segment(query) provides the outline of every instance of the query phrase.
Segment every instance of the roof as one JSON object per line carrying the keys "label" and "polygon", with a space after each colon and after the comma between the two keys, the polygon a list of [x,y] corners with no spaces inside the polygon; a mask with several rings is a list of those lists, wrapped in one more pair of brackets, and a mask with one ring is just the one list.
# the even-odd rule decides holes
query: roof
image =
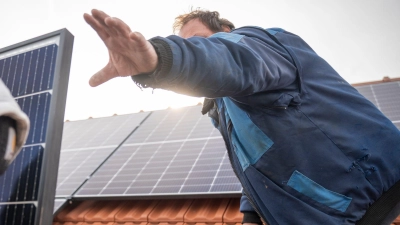
{"label": "roof", "polygon": [[[180,198],[168,199],[161,199],[155,196],[154,199],[136,199],[122,197],[119,199],[107,200],[94,198],[87,200],[71,200],[67,206],[63,208],[55,215],[53,225],[136,225],[151,225],[155,224],[164,225],[170,224],[183,225],[189,224],[204,225],[209,225],[216,224],[220,225],[231,224],[241,224],[242,215],[239,211],[240,197],[207,196],[192,198],[189,196],[184,196]],[[399,82],[400,78],[394,78],[384,77],[381,81],[376,81],[353,84],[356,87],[392,82]],[[391,224],[394,225],[400,225],[400,216]]]}
{"label": "roof", "polygon": [[206,198],[204,199],[188,199],[150,200],[110,200],[94,201],[92,200],[80,202],[75,202],[65,208],[55,217],[53,225],[98,225],[103,224],[112,225],[161,224],[159,225],[168,224],[205,224],[209,225],[214,224],[241,224],[242,216],[239,210],[240,198]]}
{"label": "roof", "polygon": [[386,76],[381,80],[377,81],[365,82],[352,84],[352,86],[356,87],[361,86],[377,84],[385,83],[389,82],[393,82],[400,81],[400,77],[396,78],[391,78],[387,76]]}

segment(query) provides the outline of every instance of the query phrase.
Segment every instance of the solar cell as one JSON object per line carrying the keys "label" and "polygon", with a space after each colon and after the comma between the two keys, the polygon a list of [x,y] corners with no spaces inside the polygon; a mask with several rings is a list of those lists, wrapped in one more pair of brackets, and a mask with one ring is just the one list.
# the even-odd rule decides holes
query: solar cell
{"label": "solar cell", "polygon": [[44,151],[44,147],[40,145],[36,145],[28,147],[23,147],[19,155],[9,167],[7,171],[0,179],[0,185],[1,189],[0,194],[0,202],[32,201],[37,201],[39,185],[37,178],[40,174]]}
{"label": "solar cell", "polygon": [[67,88],[72,49],[73,37],[67,30],[63,29],[15,45],[0,49],[0,78],[9,89],[21,109],[28,115],[31,125],[28,138],[20,153],[4,174],[0,178],[0,224],[50,224],[52,220],[52,213],[59,154],[60,148]]}
{"label": "solar cell", "polygon": [[398,94],[393,94],[396,93],[400,93],[400,82],[394,82],[392,83],[388,83],[384,85],[377,85],[373,86],[374,92],[376,93],[379,104],[381,110],[387,117],[393,121],[395,121],[400,120],[400,98]]}
{"label": "solar cell", "polygon": [[63,197],[67,198],[73,194],[90,176],[115,150],[149,114],[149,112],[116,116],[76,121],[70,122],[66,122],[64,127],[62,145],[56,192],[56,197]]}
{"label": "solar cell", "polygon": [[37,210],[37,206],[33,203],[30,203],[26,204],[14,204],[0,205],[0,218],[1,224],[8,225],[30,225],[35,223],[35,217]]}
{"label": "solar cell", "polygon": [[399,81],[395,82],[390,82],[386,83],[374,84],[362,86],[357,86],[356,89],[382,111],[382,113],[390,119],[394,124],[394,125],[400,129],[400,82]]}
{"label": "solar cell", "polygon": [[359,86],[355,88],[359,91],[360,95],[361,94],[370,101],[376,106],[379,108],[379,106],[377,100],[376,95],[373,90],[371,85],[366,85],[368,86]]}
{"label": "solar cell", "polygon": [[[99,169],[77,192],[73,197],[104,196],[135,196],[158,195],[182,195],[219,193],[241,193],[241,187],[229,164],[223,140],[219,133],[211,124],[207,116],[202,116],[200,112],[201,106],[194,106],[179,109],[155,111],[151,115]],[[230,182],[220,185],[218,177],[224,178]]]}

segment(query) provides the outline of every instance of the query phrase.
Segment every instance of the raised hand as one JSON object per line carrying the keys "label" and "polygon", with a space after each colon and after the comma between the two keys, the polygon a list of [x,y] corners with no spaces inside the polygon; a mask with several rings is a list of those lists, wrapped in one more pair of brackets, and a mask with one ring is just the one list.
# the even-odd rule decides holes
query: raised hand
{"label": "raised hand", "polygon": [[108,16],[107,14],[99,10],[93,9],[90,15],[85,13],[84,16],[85,21],[94,29],[105,44],[109,52],[109,62],[105,67],[91,77],[89,81],[89,84],[94,87],[99,85],[113,78],[121,76],[130,76],[153,71],[156,69],[158,61],[157,55],[153,46],[138,32],[132,32],[128,25],[118,18]]}

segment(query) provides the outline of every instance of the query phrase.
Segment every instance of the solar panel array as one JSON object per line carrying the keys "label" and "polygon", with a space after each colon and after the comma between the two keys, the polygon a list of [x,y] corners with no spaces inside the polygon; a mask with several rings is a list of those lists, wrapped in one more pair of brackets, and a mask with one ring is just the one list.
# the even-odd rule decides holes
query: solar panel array
{"label": "solar panel array", "polygon": [[[47,212],[53,207],[51,203],[54,198],[51,194],[55,192],[55,181],[58,164],[52,158],[58,159],[58,153],[60,149],[62,127],[72,48],[73,37],[68,31],[64,29],[23,42],[0,50],[0,78],[8,88],[22,110],[28,115],[31,125],[26,143],[17,157],[7,170],[4,175],[0,176],[0,224],[21,224],[26,225],[47,223],[52,221],[52,214]],[[39,211],[48,211],[40,214]]]}
{"label": "solar panel array", "polygon": [[213,128],[208,118],[200,114],[201,106],[196,106],[173,110],[156,111],[130,136],[120,148],[94,175],[74,196],[122,196],[167,195],[196,194],[241,192],[241,188],[231,168],[222,138],[217,130]]}
{"label": "solar panel array", "polygon": [[393,122],[396,127],[400,129],[400,81],[392,82],[376,84],[361,86],[357,86],[356,89],[376,106]]}

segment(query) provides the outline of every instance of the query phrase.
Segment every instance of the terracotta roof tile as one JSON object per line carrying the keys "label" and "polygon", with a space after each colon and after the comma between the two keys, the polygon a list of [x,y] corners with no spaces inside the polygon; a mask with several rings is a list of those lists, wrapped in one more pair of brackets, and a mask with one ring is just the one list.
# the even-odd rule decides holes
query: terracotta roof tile
{"label": "terracotta roof tile", "polygon": [[140,224],[140,222],[146,222],[147,224],[148,219],[148,215],[152,212],[159,201],[160,200],[132,200],[130,201],[126,201],[126,202],[121,209],[115,216],[115,221],[125,225],[123,222],[130,222],[135,221],[136,223],[134,224]]}
{"label": "terracotta roof tile", "polygon": [[84,217],[86,223],[87,222],[99,222],[97,221],[106,222],[114,222],[115,220],[115,216],[121,209],[125,203],[125,201],[121,201],[116,200],[112,201],[98,201],[92,208]]}
{"label": "terracotta roof tile", "polygon": [[361,86],[377,84],[383,83],[392,82],[400,81],[400,77],[396,78],[391,78],[386,76],[381,80],[368,82],[358,83],[352,84],[352,86]]}
{"label": "terracotta roof tile", "polygon": [[56,222],[54,223],[52,224],[54,225],[84,225],[84,222]]}
{"label": "terracotta roof tile", "polygon": [[116,223],[112,222],[86,222],[82,223],[82,225],[113,225]]}
{"label": "terracotta roof tile", "polygon": [[184,223],[184,225],[223,225],[223,223]]}
{"label": "terracotta roof tile", "polygon": [[184,220],[187,224],[192,222],[197,223],[201,222],[210,223],[210,222],[214,223],[223,222],[223,216],[228,205],[230,199],[226,198],[220,199],[196,199],[190,207],[188,211],[185,215]]}
{"label": "terracotta roof tile", "polygon": [[225,212],[223,218],[223,222],[234,225],[233,224],[237,223],[241,224],[242,218],[243,218],[243,214],[239,211],[240,203],[240,198],[231,198],[228,206]]}
{"label": "terracotta roof tile", "polygon": [[188,209],[192,203],[193,199],[180,199],[176,200],[168,200],[160,201],[160,202],[149,215],[148,218],[149,223],[156,222],[158,223],[163,222],[174,223],[179,222],[183,222],[184,220],[184,216]]}
{"label": "terracotta roof tile", "polygon": [[116,222],[112,225],[148,225],[148,223],[146,222]]}
{"label": "terracotta roof tile", "polygon": [[149,222],[148,225],[184,225],[184,223],[182,222],[160,222],[162,223],[154,222]]}
{"label": "terracotta roof tile", "polygon": [[58,213],[54,220],[60,222],[82,222],[84,221],[84,217],[86,213],[90,211],[95,204],[97,202],[93,201],[85,201],[83,202],[75,202],[65,207],[62,211]]}

